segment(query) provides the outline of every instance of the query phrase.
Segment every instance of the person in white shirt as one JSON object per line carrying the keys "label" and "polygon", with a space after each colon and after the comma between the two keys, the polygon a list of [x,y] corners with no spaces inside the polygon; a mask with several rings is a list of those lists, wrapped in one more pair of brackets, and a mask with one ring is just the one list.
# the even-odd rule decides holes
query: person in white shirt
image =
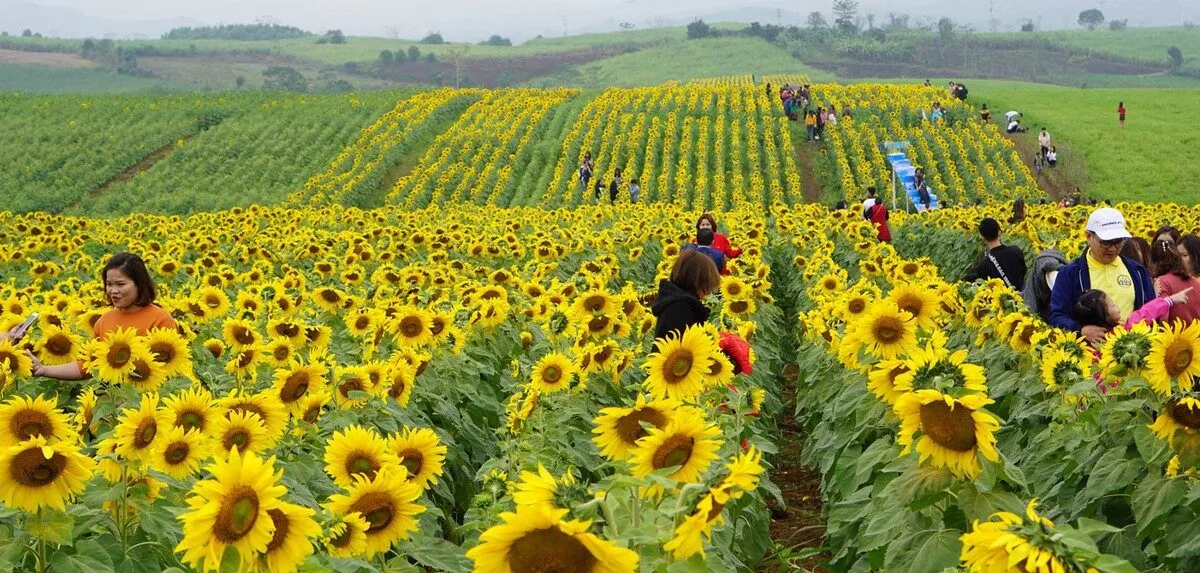
{"label": "person in white shirt", "polygon": [[1022,127],[1017,119],[1012,119],[1014,120],[1009,121],[1006,132],[1009,134],[1021,133],[1027,131],[1024,127]]}
{"label": "person in white shirt", "polygon": [[1021,112],[1015,111],[1009,111],[1005,113],[1005,119],[1006,123],[1010,123],[1021,116]]}
{"label": "person in white shirt", "polygon": [[1046,159],[1047,163],[1050,167],[1054,167],[1057,162],[1057,155],[1055,147],[1052,145],[1046,155]]}
{"label": "person in white shirt", "polygon": [[864,218],[870,219],[867,214],[876,201],[876,188],[872,186],[867,188],[867,198],[862,202],[863,208]]}
{"label": "person in white shirt", "polygon": [[1039,135],[1038,139],[1040,147],[1040,152],[1043,157],[1045,157],[1049,150],[1051,142],[1051,137],[1045,127],[1043,127]]}

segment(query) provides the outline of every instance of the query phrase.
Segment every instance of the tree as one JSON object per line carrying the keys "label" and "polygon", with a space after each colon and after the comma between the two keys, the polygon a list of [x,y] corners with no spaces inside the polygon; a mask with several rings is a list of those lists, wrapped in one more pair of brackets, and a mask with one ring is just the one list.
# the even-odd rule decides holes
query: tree
{"label": "tree", "polygon": [[1109,26],[1110,30],[1115,31],[1125,30],[1127,28],[1128,18],[1120,20],[1113,19],[1109,22]]}
{"label": "tree", "polygon": [[865,37],[870,38],[881,43],[886,42],[887,38],[887,34],[884,30],[877,28],[870,28],[862,32],[862,35]]}
{"label": "tree", "polygon": [[278,90],[304,92],[307,87],[307,82],[303,75],[294,68],[282,66],[272,66],[263,72],[265,90]]}
{"label": "tree", "polygon": [[493,35],[487,40],[481,43],[484,45],[495,46],[512,46],[511,40],[497,35]]}
{"label": "tree", "polygon": [[394,25],[389,25],[384,28],[386,34],[388,38],[395,40],[400,39],[401,34],[399,26]]}
{"label": "tree", "polygon": [[1178,73],[1182,66],[1183,60],[1183,56],[1181,50],[1175,46],[1170,46],[1167,51],[1170,60],[1172,72]]}
{"label": "tree", "polygon": [[322,37],[317,40],[317,44],[346,44],[345,34],[339,29],[327,31]]}
{"label": "tree", "polygon": [[910,15],[893,12],[888,12],[888,22],[885,27],[885,30],[891,32],[907,30],[909,27]]}
{"label": "tree", "polygon": [[706,24],[703,20],[698,19],[687,25],[687,39],[700,39],[713,36],[713,32],[710,26]]}
{"label": "tree", "polygon": [[414,46],[410,46],[407,51],[408,60],[414,62],[418,62],[421,56],[421,52],[418,47]]}
{"label": "tree", "polygon": [[824,16],[820,12],[814,11],[807,16],[806,25],[811,31],[819,31],[827,28],[828,24]]}
{"label": "tree", "polygon": [[429,34],[420,41],[420,43],[430,45],[440,45],[446,43],[440,32],[435,32]]}
{"label": "tree", "polygon": [[835,26],[844,33],[853,34],[858,34],[858,26],[856,22],[858,14],[859,4],[858,0],[834,0],[832,8]]}
{"label": "tree", "polygon": [[626,21],[619,24],[619,28],[623,31],[628,31],[632,30],[637,26],[631,22]]}
{"label": "tree", "polygon": [[1078,25],[1086,27],[1090,30],[1094,30],[1105,22],[1105,18],[1102,12],[1097,9],[1093,8],[1079,12],[1078,21]]}
{"label": "tree", "polygon": [[33,35],[32,31],[27,28],[22,31],[21,37],[32,37]]}
{"label": "tree", "polygon": [[[454,67],[455,81],[455,88],[462,87],[462,78],[463,80],[462,68],[469,49],[466,45],[452,47],[445,50],[444,54],[449,58]],[[429,55],[432,56],[431,52]]]}
{"label": "tree", "polygon": [[395,55],[392,51],[388,49],[383,49],[380,53],[378,58],[381,65],[385,67],[392,65],[395,59]]}
{"label": "tree", "polygon": [[437,61],[437,58],[435,53],[431,52],[425,55],[425,60],[429,63],[433,63]]}
{"label": "tree", "polygon": [[244,76],[242,76],[238,75],[235,81],[236,87],[240,89],[241,88],[245,86],[246,80]]}
{"label": "tree", "polygon": [[403,49],[398,49],[394,52],[393,57],[394,63],[400,65],[404,64],[408,61],[408,57],[407,52]]}
{"label": "tree", "polygon": [[1034,32],[1035,28],[1034,24],[1031,19],[1025,18],[1027,19],[1023,19],[1020,28],[1021,32]]}
{"label": "tree", "polygon": [[949,17],[943,17],[937,21],[937,28],[940,39],[945,42],[952,40],[954,32],[954,23]]}

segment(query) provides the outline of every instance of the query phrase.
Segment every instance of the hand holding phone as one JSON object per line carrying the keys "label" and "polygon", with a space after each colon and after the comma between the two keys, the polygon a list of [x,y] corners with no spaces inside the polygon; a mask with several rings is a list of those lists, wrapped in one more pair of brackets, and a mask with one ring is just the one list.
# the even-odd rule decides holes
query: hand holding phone
{"label": "hand holding phone", "polygon": [[12,341],[15,343],[19,341],[24,337],[28,330],[38,319],[40,315],[36,312],[34,312],[22,323],[10,332],[12,336]]}

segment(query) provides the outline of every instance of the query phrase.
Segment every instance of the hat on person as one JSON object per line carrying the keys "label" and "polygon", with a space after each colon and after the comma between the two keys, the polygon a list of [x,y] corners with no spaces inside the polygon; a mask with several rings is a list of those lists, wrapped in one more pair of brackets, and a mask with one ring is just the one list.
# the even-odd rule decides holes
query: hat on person
{"label": "hat on person", "polygon": [[1109,207],[1096,209],[1090,216],[1085,231],[1093,232],[1101,240],[1106,241],[1123,238],[1132,238],[1131,234],[1126,230],[1124,217],[1119,210]]}

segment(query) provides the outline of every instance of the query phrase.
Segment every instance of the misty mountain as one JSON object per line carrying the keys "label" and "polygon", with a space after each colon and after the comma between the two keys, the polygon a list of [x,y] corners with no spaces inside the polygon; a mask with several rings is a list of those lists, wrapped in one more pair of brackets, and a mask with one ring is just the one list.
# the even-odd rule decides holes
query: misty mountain
{"label": "misty mountain", "polygon": [[79,38],[86,37],[101,38],[105,37],[122,38],[158,38],[174,27],[204,25],[195,19],[183,17],[159,20],[134,21],[128,20],[112,20],[89,15],[73,8],[43,5],[22,0],[0,0],[0,30],[18,36],[25,28],[45,36]]}

